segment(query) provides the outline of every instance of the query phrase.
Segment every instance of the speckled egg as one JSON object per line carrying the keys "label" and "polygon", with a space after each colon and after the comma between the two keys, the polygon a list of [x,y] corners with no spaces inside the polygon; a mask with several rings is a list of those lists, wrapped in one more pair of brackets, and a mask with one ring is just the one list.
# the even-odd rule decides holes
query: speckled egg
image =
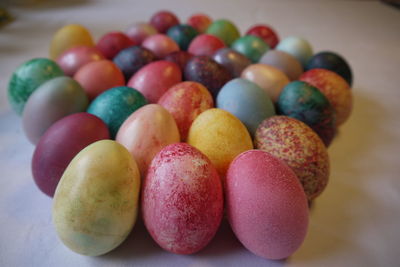
{"label": "speckled egg", "polygon": [[287,75],[288,78],[292,81],[298,79],[303,72],[303,67],[297,59],[291,55],[285,52],[277,50],[270,50],[263,55],[259,62],[260,63],[272,66],[280,70]]}
{"label": "speckled egg", "polygon": [[148,37],[143,41],[142,46],[153,52],[156,56],[157,58],[161,59],[165,57],[167,55],[173,52],[179,51],[180,50],[178,44],[172,39],[168,36],[164,34],[155,34]]}
{"label": "speckled egg", "polygon": [[269,48],[268,44],[264,42],[261,38],[251,35],[247,35],[237,39],[233,44],[232,42],[231,48],[236,51],[243,54],[248,58],[254,63],[257,63],[263,54],[267,52]]}
{"label": "speckled egg", "polygon": [[57,58],[57,62],[67,76],[73,76],[79,68],[88,63],[104,59],[103,55],[96,47],[88,46],[76,46],[65,51]]}
{"label": "speckled egg", "polygon": [[224,19],[220,19],[212,22],[208,28],[207,27],[206,33],[209,34],[219,37],[227,46],[229,46],[236,40],[240,37],[240,33],[238,29],[234,24],[234,23],[228,20]]}
{"label": "speckled egg", "polygon": [[140,46],[131,46],[120,51],[113,59],[114,64],[121,70],[124,75],[126,81],[128,81],[131,77],[135,73],[144,66],[156,60],[154,53],[147,49]]}
{"label": "speckled egg", "polygon": [[185,24],[180,24],[172,27],[167,31],[167,35],[177,43],[180,49],[185,51],[189,48],[188,47],[191,42],[198,34],[197,30],[190,26]]}
{"label": "speckled egg", "polygon": [[216,36],[209,34],[202,34],[197,36],[197,37],[193,39],[188,48],[188,52],[196,56],[207,56],[211,57],[214,53],[220,49],[225,47],[224,43],[221,39]]}
{"label": "speckled egg", "polygon": [[232,77],[240,77],[241,74],[244,69],[251,64],[251,62],[247,57],[240,53],[230,48],[222,48],[215,52],[212,57],[216,62],[224,66],[230,73]]}
{"label": "speckled egg", "polygon": [[309,42],[306,40],[302,38],[293,36],[291,36],[284,39],[277,45],[276,50],[284,51],[285,52],[291,55],[301,62],[302,65],[306,67],[307,63],[313,55],[313,51],[311,46]]}

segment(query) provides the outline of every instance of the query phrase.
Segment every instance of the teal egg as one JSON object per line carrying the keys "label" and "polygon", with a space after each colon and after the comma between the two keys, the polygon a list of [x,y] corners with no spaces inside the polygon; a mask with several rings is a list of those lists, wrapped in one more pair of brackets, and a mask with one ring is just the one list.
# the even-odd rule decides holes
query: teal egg
{"label": "teal egg", "polygon": [[231,46],[232,49],[238,52],[243,54],[248,58],[254,63],[257,63],[260,59],[264,53],[265,53],[269,50],[269,46],[260,38],[255,36],[249,35],[240,38],[235,41]]}
{"label": "teal egg", "polygon": [[13,109],[17,114],[21,115],[25,105],[30,95],[42,84],[46,81],[56,77],[63,76],[64,74],[61,68],[53,61],[49,59],[43,58],[36,58],[28,61],[19,66],[13,74],[9,82],[8,89],[8,99],[10,104]]}
{"label": "teal egg", "polygon": [[280,42],[276,48],[276,50],[282,51],[287,53],[291,55],[301,62],[302,66],[305,67],[308,62],[313,55],[313,51],[311,46],[309,42],[303,38],[291,36],[284,39]]}
{"label": "teal egg", "polygon": [[240,37],[240,33],[236,26],[230,21],[225,19],[220,19],[215,21],[207,28],[206,33],[209,34],[219,37],[227,46],[229,46],[236,40]]}
{"label": "teal egg", "polygon": [[177,43],[181,50],[186,51],[188,47],[191,42],[198,34],[197,30],[195,29],[191,26],[183,24],[179,24],[181,25],[176,25],[172,27],[168,30],[167,35]]}
{"label": "teal egg", "polygon": [[108,90],[97,96],[89,106],[87,112],[92,114],[100,118],[107,125],[110,132],[112,138],[116,138],[115,137],[120,127],[127,117],[132,113],[141,107],[148,103],[144,96],[138,91],[130,87],[122,86],[120,87],[115,87]]}

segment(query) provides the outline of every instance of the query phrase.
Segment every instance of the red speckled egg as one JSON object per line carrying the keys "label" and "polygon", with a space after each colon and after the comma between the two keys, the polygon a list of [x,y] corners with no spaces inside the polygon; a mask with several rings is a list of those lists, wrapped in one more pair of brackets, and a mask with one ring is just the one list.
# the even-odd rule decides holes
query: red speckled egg
{"label": "red speckled egg", "polygon": [[180,254],[192,254],[204,248],[213,238],[221,222],[223,210],[223,194],[221,182],[216,170],[208,158],[195,148],[185,143],[177,143],[166,147],[158,153],[152,162],[144,182],[142,197],[142,212],[145,225],[153,239],[164,249],[170,252]]}
{"label": "red speckled egg", "polygon": [[182,73],[178,65],[174,63],[167,61],[157,61],[151,63],[147,65],[142,68],[132,76],[127,85],[128,86],[136,89],[144,95],[147,100],[151,103],[156,103],[159,99],[169,88],[178,83],[182,81]]}
{"label": "red speckled egg", "polygon": [[106,34],[98,41],[98,42],[96,46],[102,53],[107,59],[113,59],[115,55],[116,55],[123,49],[134,45],[137,44],[128,37],[128,36],[121,32],[111,32]]}
{"label": "red speckled egg", "polygon": [[272,50],[279,42],[279,38],[277,34],[270,26],[259,24],[260,25],[255,25],[250,28],[246,33],[245,35],[253,35],[258,37],[264,40],[270,47]]}
{"label": "red speckled egg", "polygon": [[223,41],[219,38],[213,35],[209,34],[200,34],[202,35],[198,35],[195,39],[193,39],[188,48],[188,52],[194,55],[199,56],[207,56],[212,57],[214,53],[220,49],[225,47],[225,45]]}
{"label": "red speckled egg", "polygon": [[179,20],[173,13],[169,11],[164,10],[156,13],[152,16],[150,20],[150,24],[156,28],[160,33],[166,33],[170,27],[179,24]]}
{"label": "red speckled egg", "polygon": [[212,19],[208,16],[204,14],[198,13],[196,14],[194,14],[188,18],[187,23],[189,25],[196,29],[199,33],[202,33],[206,31],[209,26],[212,22]]}
{"label": "red speckled egg", "polygon": [[53,196],[58,183],[64,171],[72,159],[84,148],[90,144],[100,140],[109,138],[109,133],[107,127],[102,120],[93,115],[86,113],[76,113],[63,118],[52,125],[45,133],[40,140],[35,149],[32,160],[32,174],[36,184],[42,192],[51,197]]}
{"label": "red speckled egg", "polygon": [[173,52],[179,51],[179,47],[176,42],[166,35],[164,34],[156,34],[150,36],[143,41],[142,46],[148,49],[154,53],[158,58],[163,58],[167,55]]}
{"label": "red speckled egg", "polygon": [[159,99],[158,103],[168,110],[174,118],[180,131],[181,140],[185,142],[190,127],[195,118],[201,113],[206,110],[213,107],[213,100],[211,95],[207,89],[199,83],[186,81],[188,82],[179,83],[172,87]]}
{"label": "red speckled egg", "polygon": [[284,162],[261,150],[251,150],[238,155],[230,165],[226,179],[225,191],[228,219],[236,236],[243,245],[254,254],[269,259],[283,259],[293,254],[301,245],[306,235],[308,226],[308,208],[307,199],[302,187],[295,174]]}
{"label": "red speckled egg", "polygon": [[299,179],[309,200],[313,199],[320,195],[327,185],[329,177],[329,158],[327,150],[324,144],[317,134],[309,127],[301,121],[285,116],[273,116],[263,121],[259,126],[256,132],[254,142],[256,148],[263,150],[284,161],[295,173]]}
{"label": "red speckled egg", "polygon": [[130,25],[125,32],[126,35],[133,41],[138,45],[141,45],[144,40],[151,35],[157,34],[159,32],[151,24],[145,23],[135,23],[137,24]]}

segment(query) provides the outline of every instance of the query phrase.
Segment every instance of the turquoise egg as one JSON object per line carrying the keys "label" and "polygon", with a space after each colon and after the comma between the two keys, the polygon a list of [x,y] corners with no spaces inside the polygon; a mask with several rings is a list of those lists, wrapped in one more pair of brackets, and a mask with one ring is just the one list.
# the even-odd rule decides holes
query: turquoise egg
{"label": "turquoise egg", "polygon": [[264,53],[266,53],[269,49],[269,48],[268,44],[264,42],[261,38],[255,36],[249,35],[240,38],[235,41],[231,46],[232,49],[238,52],[243,54],[248,58],[254,63],[257,63],[260,59]]}
{"label": "turquoise egg", "polygon": [[301,62],[301,63],[304,68],[312,56],[313,55],[313,51],[311,46],[309,42],[303,38],[291,36],[284,39],[277,45],[276,50],[282,51],[287,53],[291,55]]}

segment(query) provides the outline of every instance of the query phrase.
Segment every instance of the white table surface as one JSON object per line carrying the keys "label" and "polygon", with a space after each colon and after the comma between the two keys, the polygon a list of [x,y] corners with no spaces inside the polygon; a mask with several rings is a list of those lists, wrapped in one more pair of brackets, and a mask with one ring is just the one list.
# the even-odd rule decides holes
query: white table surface
{"label": "white table surface", "polygon": [[[14,22],[0,29],[0,266],[282,266],[400,266],[400,121],[398,117],[400,113],[400,11],[376,1],[217,1],[209,0],[187,1],[94,1],[43,1],[31,7],[14,6],[10,8],[16,18]],[[11,111],[7,101],[7,84],[12,72],[22,63],[30,58],[47,56],[48,47],[53,33],[60,27],[66,24],[76,22],[87,26],[96,38],[111,30],[124,30],[129,23],[148,20],[153,13],[162,8],[173,10],[183,21],[193,12],[205,12],[215,19],[228,18],[234,21],[243,32],[254,23],[270,23],[282,38],[291,35],[303,36],[309,40],[315,51],[330,50],[340,53],[350,62],[354,72],[354,109],[350,120],[340,129],[340,133],[329,149],[332,168],[330,182],[325,192],[317,200],[311,212],[309,230],[307,237],[301,248],[291,257],[285,261],[271,261],[260,258],[245,250],[232,234],[227,223],[223,223],[214,240],[202,252],[189,256],[173,255],[162,250],[151,239],[139,221],[129,238],[117,249],[101,257],[87,257],[71,252],[58,240],[51,222],[51,211],[52,199],[41,193],[34,184],[30,170],[30,161],[34,147],[27,141],[22,130],[20,118]]]}

